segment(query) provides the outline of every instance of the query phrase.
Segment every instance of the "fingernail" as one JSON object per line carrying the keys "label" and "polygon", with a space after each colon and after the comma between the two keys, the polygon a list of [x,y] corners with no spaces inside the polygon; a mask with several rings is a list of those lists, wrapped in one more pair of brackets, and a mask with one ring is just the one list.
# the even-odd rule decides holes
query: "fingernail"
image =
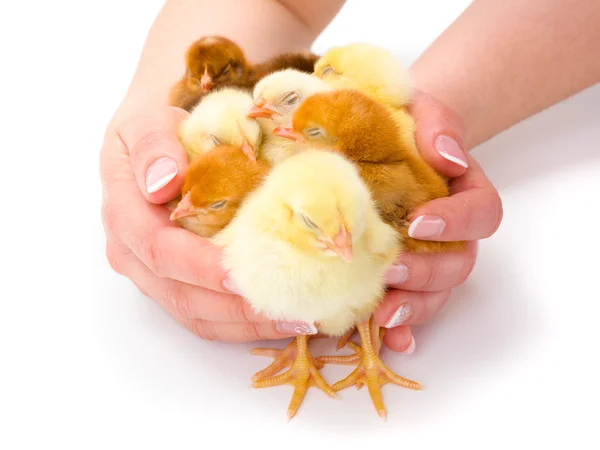
{"label": "fingernail", "polygon": [[407,355],[408,355],[412,354],[415,350],[416,346],[415,342],[414,337],[411,336],[411,342],[408,348],[402,352],[400,353]]}
{"label": "fingernail", "polygon": [[457,141],[448,136],[444,135],[439,135],[434,142],[434,146],[436,150],[441,156],[450,161],[460,165],[463,167],[467,168],[468,166],[464,151],[461,148]]}
{"label": "fingernail", "polygon": [[235,282],[230,278],[226,278],[223,282],[223,287],[224,285],[225,289],[237,295],[242,296],[241,290],[239,288]]}
{"label": "fingernail", "polygon": [[408,267],[404,264],[399,264],[397,265],[393,265],[388,271],[385,275],[384,280],[387,285],[397,285],[402,283],[406,281],[408,277]]}
{"label": "fingernail", "polygon": [[404,303],[398,307],[390,319],[385,326],[385,328],[392,328],[403,324],[409,319],[412,314],[412,309],[410,304]]}
{"label": "fingernail", "polygon": [[426,215],[424,216],[420,216],[409,226],[408,235],[413,238],[425,238],[439,236],[444,231],[446,224],[444,220],[437,216],[430,216]]}
{"label": "fingernail", "polygon": [[317,334],[318,331],[314,324],[315,323],[297,322],[277,322],[276,325],[278,331],[283,334],[309,335]]}
{"label": "fingernail", "polygon": [[169,157],[160,157],[149,166],[146,175],[146,186],[148,194],[156,192],[168,184],[178,173],[176,161]]}

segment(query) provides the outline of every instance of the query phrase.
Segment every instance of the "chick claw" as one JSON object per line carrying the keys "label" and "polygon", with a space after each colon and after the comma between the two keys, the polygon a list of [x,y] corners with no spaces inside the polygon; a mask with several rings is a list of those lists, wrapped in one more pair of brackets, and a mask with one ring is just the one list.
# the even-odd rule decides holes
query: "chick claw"
{"label": "chick claw", "polygon": [[[332,387],[327,384],[323,378],[318,372],[318,365],[308,351],[308,338],[305,336],[298,336],[280,355],[276,352],[264,352],[271,349],[256,349],[260,351],[254,354],[262,354],[272,356],[277,355],[275,361],[266,370],[256,373],[253,379],[258,375],[263,376],[265,372],[270,373],[274,373],[286,365],[286,361],[292,359],[292,352],[296,355],[291,368],[283,374],[264,379],[260,379],[253,382],[253,387],[258,388],[263,388],[276,386],[287,384],[294,386],[294,392],[288,408],[288,420],[294,417],[302,402],[309,387],[317,387],[322,390],[331,397],[337,398],[337,395]],[[276,362],[281,365],[278,370],[273,368]],[[296,350],[291,349],[292,344],[295,344]],[[277,361],[281,358],[285,362]],[[284,356],[287,350],[289,353]]]}
{"label": "chick claw", "polygon": [[[372,335],[371,326],[368,322],[357,325],[361,338],[363,348],[351,342],[347,344],[356,353],[347,357],[322,357],[321,360],[326,363],[328,362],[336,364],[348,364],[352,357],[360,361],[358,366],[349,376],[333,385],[333,388],[336,392],[356,384],[358,390],[365,385],[367,386],[372,400],[379,416],[385,419],[387,414],[384,404],[381,392],[381,386],[390,383],[415,390],[419,390],[423,387],[418,383],[400,376],[396,374],[385,365],[378,355],[381,347],[381,339],[385,331],[379,330],[373,325]],[[380,338],[374,343],[372,339],[374,333]],[[333,358],[346,358],[340,361],[340,359],[333,360]],[[324,358],[331,358],[331,361]]]}

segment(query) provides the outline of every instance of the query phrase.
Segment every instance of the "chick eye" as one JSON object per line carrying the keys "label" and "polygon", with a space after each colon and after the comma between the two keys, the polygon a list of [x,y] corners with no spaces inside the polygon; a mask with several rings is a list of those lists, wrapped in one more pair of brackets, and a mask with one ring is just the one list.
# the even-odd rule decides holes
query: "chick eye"
{"label": "chick eye", "polygon": [[231,69],[231,64],[228,64],[223,70],[220,75],[221,76],[223,76],[229,73]]}
{"label": "chick eye", "polygon": [[324,133],[322,129],[317,127],[313,127],[305,129],[305,134],[310,137],[315,137],[322,136]]}
{"label": "chick eye", "polygon": [[312,229],[316,229],[318,228],[316,224],[309,219],[308,217],[303,214],[301,216],[304,221],[308,227]]}
{"label": "chick eye", "polygon": [[321,72],[321,73],[323,76],[331,74],[338,73],[329,65],[328,65],[324,67],[323,68]]}
{"label": "chick eye", "polygon": [[299,98],[299,94],[295,92],[291,92],[282,98],[281,103],[287,106],[289,106],[293,105],[298,102]]}
{"label": "chick eye", "polygon": [[218,210],[223,208],[226,205],[227,201],[225,200],[222,200],[215,202],[210,205],[210,208],[214,210]]}
{"label": "chick eye", "polygon": [[212,141],[215,146],[218,146],[222,144],[219,139],[215,136],[214,135],[210,135]]}

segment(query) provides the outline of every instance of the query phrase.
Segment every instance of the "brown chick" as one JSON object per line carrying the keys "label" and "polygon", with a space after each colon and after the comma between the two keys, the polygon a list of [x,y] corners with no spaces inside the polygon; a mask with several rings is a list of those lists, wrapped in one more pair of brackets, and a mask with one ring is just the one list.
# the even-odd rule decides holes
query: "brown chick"
{"label": "brown chick", "polygon": [[408,236],[409,218],[414,209],[425,202],[449,195],[449,190],[443,178],[409,148],[403,147],[397,126],[387,107],[357,90],[344,89],[335,91],[317,93],[306,99],[294,113],[291,126],[279,126],[272,132],[278,136],[286,137],[313,147],[328,148],[341,153],[357,164],[361,175],[370,189],[382,219],[397,230],[402,238],[405,250],[415,252],[431,252],[464,250],[464,242],[443,242],[416,240]]}
{"label": "brown chick", "polygon": [[270,168],[266,161],[253,161],[237,147],[221,145],[212,149],[198,157],[190,166],[187,171],[182,190],[182,197],[177,206],[172,212],[170,220],[175,220],[186,229],[206,238],[211,237],[227,226],[248,194],[260,185]]}
{"label": "brown chick", "polygon": [[251,67],[240,47],[234,42],[222,36],[207,36],[198,40],[191,45],[185,54],[186,66],[186,71],[184,75],[172,88],[169,101],[170,105],[179,107],[188,111],[207,93],[218,86],[225,86],[246,87],[251,71]]}
{"label": "brown chick", "polygon": [[186,65],[186,71],[182,78],[171,88],[169,104],[190,111],[205,94],[218,87],[234,87],[251,91],[256,83],[262,78],[271,73],[288,68],[296,69],[303,72],[312,73],[319,56],[308,52],[285,53],[271,58],[261,63],[255,64],[249,62],[241,48],[233,41],[222,36],[206,36],[192,43],[185,55]]}

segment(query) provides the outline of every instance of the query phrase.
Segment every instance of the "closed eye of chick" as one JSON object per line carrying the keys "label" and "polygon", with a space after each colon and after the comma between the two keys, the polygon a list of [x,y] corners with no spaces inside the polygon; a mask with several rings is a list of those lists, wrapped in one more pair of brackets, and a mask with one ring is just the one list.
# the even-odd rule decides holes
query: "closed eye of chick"
{"label": "closed eye of chick", "polygon": [[417,240],[408,237],[409,216],[414,209],[425,202],[450,195],[444,180],[424,160],[402,145],[397,127],[387,107],[357,90],[346,89],[336,91],[317,93],[306,99],[294,113],[291,127],[278,127],[273,131],[277,135],[286,137],[302,145],[327,149],[342,153],[358,165],[361,175],[369,187],[377,204],[380,215],[389,224],[395,227],[403,238],[405,250],[418,252],[463,250],[464,242],[442,242]]}
{"label": "closed eye of chick", "polygon": [[[274,320],[315,323],[321,332],[330,336],[340,336],[358,323],[361,334],[370,327],[369,319],[384,295],[384,274],[396,258],[400,243],[396,232],[379,218],[368,189],[353,164],[340,154],[310,149],[285,160],[273,168],[263,184],[251,193],[230,224],[211,241],[223,248],[225,268],[255,310]],[[288,419],[295,414],[309,385],[315,385],[331,396],[335,396],[336,387],[330,387],[320,375],[308,348],[308,337],[299,335],[293,344],[296,348],[290,359],[291,369],[283,374],[269,378],[263,378],[277,371],[263,370],[254,376],[254,387],[260,388],[289,383],[295,387],[288,411]],[[365,375],[373,380],[384,379],[378,372],[390,371],[381,362],[370,339],[365,338],[363,354],[370,367],[365,367]],[[393,378],[407,387],[418,389],[418,384],[393,374]],[[376,404],[379,411],[384,406]]]}
{"label": "closed eye of chick", "polygon": [[251,158],[256,159],[258,147],[262,138],[262,132],[258,123],[253,119],[246,117],[247,112],[254,101],[249,93],[233,88],[221,88],[206,95],[191,112],[188,118],[181,123],[179,130],[179,137],[188,154],[188,159],[192,161],[200,155],[219,145],[227,145],[239,148]]}
{"label": "closed eye of chick", "polygon": [[173,87],[170,94],[170,105],[179,107],[189,111],[202,97],[213,89],[220,86],[245,86],[250,71],[250,67],[241,48],[234,42],[222,36],[206,36],[191,44],[185,55],[185,72],[181,79]]}
{"label": "closed eye of chick", "polygon": [[359,90],[390,108],[393,117],[399,128],[401,138],[405,146],[410,147],[415,153],[419,155],[414,137],[415,127],[414,120],[407,110],[410,100],[410,93],[411,85],[408,72],[391,52],[381,47],[366,43],[354,43],[349,45],[334,47],[328,50],[315,64],[315,75],[336,89],[350,88]]}
{"label": "closed eye of chick", "polygon": [[250,118],[255,118],[261,127],[264,137],[260,149],[260,154],[273,165],[296,153],[299,148],[291,140],[276,136],[272,132],[277,126],[290,122],[294,111],[298,108],[302,101],[314,93],[332,90],[324,81],[312,75],[292,69],[286,69],[269,75],[258,82],[253,91],[253,103],[247,114]]}
{"label": "closed eye of chick", "polygon": [[265,162],[252,160],[238,148],[230,146],[221,145],[213,148],[196,159],[190,166],[186,174],[182,190],[182,197],[175,208],[172,204],[171,220],[175,220],[186,229],[207,238],[212,236],[224,228],[231,220],[247,195],[260,185],[269,170],[269,166]]}

